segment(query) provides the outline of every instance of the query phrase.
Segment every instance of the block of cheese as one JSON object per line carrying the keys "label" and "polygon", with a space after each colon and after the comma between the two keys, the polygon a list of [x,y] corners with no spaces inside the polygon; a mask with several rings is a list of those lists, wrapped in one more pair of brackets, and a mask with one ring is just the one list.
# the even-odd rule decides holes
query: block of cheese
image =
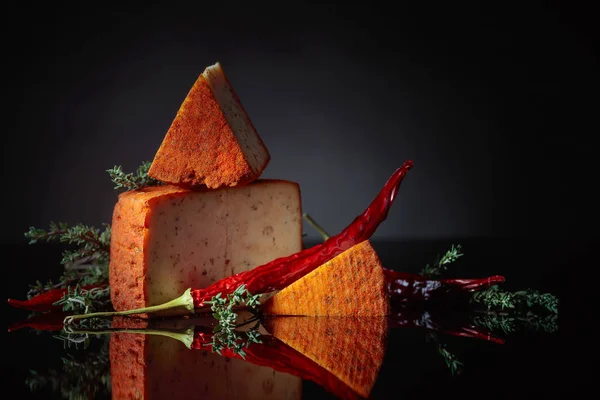
{"label": "block of cheese", "polygon": [[188,288],[203,288],[223,278],[258,266],[277,258],[290,255],[302,250],[302,224],[300,191],[297,183],[278,180],[258,180],[244,186],[211,190],[190,190],[168,185],[142,188],[120,194],[113,213],[110,251],[109,280],[113,307],[117,310],[135,309],[164,303],[179,296]]}
{"label": "block of cheese", "polygon": [[267,165],[270,159],[269,153],[228,80],[220,64],[218,63],[205,69],[193,85],[179,109],[151,165],[149,176],[166,183],[187,187],[194,187],[205,185],[210,188],[217,188],[223,186],[233,186],[252,181],[258,178]]}
{"label": "block of cheese", "polygon": [[[286,399],[301,399],[302,380],[298,377],[285,373],[275,371],[271,368],[254,365],[242,360],[223,357],[209,351],[194,349],[190,350],[177,340],[169,337],[136,333],[111,333],[109,347],[112,399],[168,399],[172,400],[181,399],[260,399],[271,400]],[[128,323],[127,329],[144,328],[139,322]],[[182,320],[178,317],[171,328],[183,328]]]}
{"label": "block of cheese", "polygon": [[343,316],[384,316],[389,314],[389,303],[383,270],[378,256],[368,240],[353,246],[279,292],[269,299],[264,306],[265,314],[286,315]]}
{"label": "block of cheese", "polygon": [[364,397],[368,396],[377,379],[384,358],[387,335],[387,317],[310,317],[294,316],[292,317],[282,317],[266,318],[265,324],[269,332],[275,337],[304,355],[334,375],[354,391]]}

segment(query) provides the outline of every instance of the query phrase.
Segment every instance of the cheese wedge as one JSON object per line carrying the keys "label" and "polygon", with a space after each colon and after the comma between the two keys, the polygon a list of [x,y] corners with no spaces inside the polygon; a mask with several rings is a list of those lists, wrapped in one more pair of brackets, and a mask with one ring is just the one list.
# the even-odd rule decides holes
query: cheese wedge
{"label": "cheese wedge", "polygon": [[208,188],[217,188],[223,186],[234,186],[252,181],[258,178],[267,165],[270,159],[269,153],[249,118],[238,97],[228,80],[220,64],[216,63],[206,69],[197,79],[179,109],[154,159],[148,175],[165,183],[194,188],[205,184]]}
{"label": "cheese wedge", "polygon": [[306,317],[296,316],[267,318],[265,324],[269,332],[275,337],[304,355],[334,375],[354,391],[364,397],[368,397],[377,379],[384,358],[387,334],[387,317]]}
{"label": "cheese wedge", "polygon": [[281,315],[339,316],[384,316],[389,314],[389,304],[383,271],[379,258],[369,241],[364,241],[350,248],[282,290],[269,299],[263,307],[266,314]]}
{"label": "cheese wedge", "polygon": [[[299,377],[276,371],[270,368],[258,366],[239,359],[225,358],[209,351],[187,348],[179,341],[169,337],[134,333],[113,333],[110,338],[109,349],[112,395],[113,400],[128,399],[167,399],[171,400],[184,399],[257,399],[273,400],[284,399],[301,399],[302,381]],[[181,318],[171,324],[171,329],[184,328]],[[146,327],[137,322],[126,324],[129,329]],[[119,324],[122,329],[124,324]]]}
{"label": "cheese wedge", "polygon": [[275,180],[259,180],[241,187],[212,190],[193,191],[173,186],[149,187],[121,194],[113,212],[109,273],[109,283],[111,287],[111,300],[114,308],[119,311],[161,304],[179,296],[188,288],[203,288],[223,278],[258,266],[277,258],[290,255],[302,250],[302,224],[300,191],[297,183]]}

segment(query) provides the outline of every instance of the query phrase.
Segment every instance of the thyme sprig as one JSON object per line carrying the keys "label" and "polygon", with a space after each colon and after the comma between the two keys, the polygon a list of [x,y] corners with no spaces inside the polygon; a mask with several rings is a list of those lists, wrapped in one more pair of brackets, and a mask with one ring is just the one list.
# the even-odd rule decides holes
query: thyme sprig
{"label": "thyme sprig", "polygon": [[[63,273],[56,281],[49,280],[44,283],[38,280],[30,288],[27,294],[28,298],[49,290],[73,287],[78,284],[82,286],[108,284],[108,267],[111,232],[111,226],[107,223],[102,230],[82,223],[71,226],[64,222],[51,222],[48,229],[32,227],[25,234],[30,244],[55,241],[75,246],[76,248],[63,251],[61,263],[65,266]],[[115,189],[124,189],[129,190],[138,189],[144,186],[161,184],[160,182],[149,177],[148,171],[152,162],[143,162],[137,169],[135,173],[125,173],[120,165],[106,171],[115,185]],[[72,302],[64,304],[86,304],[91,309],[99,309],[106,305],[106,297],[98,295],[97,297],[81,299],[82,303]],[[74,311],[85,309],[85,305],[81,307]]]}
{"label": "thyme sprig", "polygon": [[137,169],[134,173],[124,173],[121,165],[116,165],[112,168],[107,170],[108,173],[113,183],[115,184],[114,189],[135,190],[147,186],[154,186],[161,185],[161,182],[153,178],[149,177],[148,172],[152,163],[145,160]]}
{"label": "thyme sprig", "polygon": [[542,308],[549,312],[556,314],[558,313],[558,299],[553,295],[549,293],[542,293],[536,290],[530,289],[513,292],[502,290],[496,284],[486,289],[475,293],[471,298],[471,302],[484,305],[488,310],[496,308],[505,309],[516,309],[520,307],[537,308]]}
{"label": "thyme sprig", "polygon": [[456,355],[448,350],[448,347],[446,343],[441,342],[439,337],[436,332],[429,331],[426,336],[426,341],[434,343],[436,345],[438,353],[442,356],[443,359],[452,376],[458,375],[462,373],[464,364],[460,361]]}
{"label": "thyme sprig", "polygon": [[97,287],[89,289],[83,289],[78,283],[74,288],[68,287],[67,293],[63,295],[62,299],[53,304],[62,306],[62,311],[71,311],[74,313],[79,313],[86,314],[110,306],[110,286]]}
{"label": "thyme sprig", "polygon": [[[447,265],[457,260],[463,254],[459,252],[461,245],[453,246],[440,258],[438,254],[438,256],[433,264],[428,264],[421,270],[420,274],[425,277],[430,278],[442,276],[440,275],[447,270]],[[446,343],[441,342],[439,336],[434,332],[430,331],[426,336],[426,340],[429,342],[433,342],[437,347],[438,352],[442,357],[446,365],[449,369],[452,375],[457,375],[461,373],[463,368],[463,363],[459,361],[457,356],[448,350]]]}
{"label": "thyme sprig", "polygon": [[[233,293],[223,297],[219,293],[205,303],[211,305],[212,315],[218,322],[213,331],[213,338],[212,342],[208,344],[214,353],[221,354],[224,348],[230,349],[244,359],[246,355],[244,348],[253,343],[261,343],[259,338],[261,334],[257,331],[260,322],[257,317],[261,294],[252,295],[246,288],[245,284],[241,284]],[[238,316],[235,310],[244,307],[254,314],[256,318],[247,321],[242,324],[238,324]],[[257,321],[256,325],[248,331],[244,332],[237,330],[241,325],[245,325],[252,321]],[[242,333],[246,335],[246,339],[243,338]]]}
{"label": "thyme sprig", "polygon": [[555,314],[549,314],[541,316],[530,311],[522,315],[511,313],[505,313],[490,311],[479,314],[473,317],[472,320],[475,325],[485,328],[493,332],[497,331],[501,331],[505,334],[510,334],[522,330],[530,330],[549,333],[552,333],[558,330],[558,316]]}
{"label": "thyme sprig", "polygon": [[50,279],[44,283],[38,280],[31,286],[26,296],[29,298],[49,290],[66,288],[78,284],[82,286],[95,285],[100,285],[108,282],[108,261],[87,260],[83,259],[65,265],[63,275],[59,276],[57,283]]}
{"label": "thyme sprig", "polygon": [[33,244],[41,241],[49,242],[54,241],[80,246],[75,250],[67,250],[63,252],[62,264],[72,263],[78,260],[89,258],[104,259],[108,259],[111,233],[111,226],[108,224],[104,224],[104,231],[99,229],[85,224],[79,224],[71,226],[64,222],[51,222],[48,230],[32,227],[25,233],[25,237],[29,239],[29,244]]}
{"label": "thyme sprig", "polygon": [[37,392],[49,386],[55,392],[59,392],[63,398],[72,399],[82,399],[103,398],[110,395],[110,376],[109,343],[108,336],[99,345],[97,349],[90,349],[86,351],[84,357],[75,357],[71,354],[61,357],[63,365],[61,372],[54,369],[49,369],[46,373],[41,373],[35,370],[31,370],[26,382],[31,392]]}
{"label": "thyme sprig", "polygon": [[463,368],[463,362],[459,361],[456,355],[448,350],[446,343],[440,343],[438,346],[438,350],[440,354],[443,358],[452,375],[458,375],[462,372]]}
{"label": "thyme sprig", "polygon": [[438,256],[433,264],[428,264],[420,271],[420,275],[431,278],[439,277],[447,271],[448,265],[458,260],[463,255],[460,251],[462,246],[459,244],[457,245],[452,245],[450,249],[440,258],[438,254]]}

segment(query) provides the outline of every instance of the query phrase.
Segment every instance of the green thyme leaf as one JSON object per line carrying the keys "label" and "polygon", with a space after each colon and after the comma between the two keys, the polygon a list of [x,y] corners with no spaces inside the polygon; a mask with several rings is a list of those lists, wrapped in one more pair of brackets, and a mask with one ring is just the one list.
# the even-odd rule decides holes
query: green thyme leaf
{"label": "green thyme leaf", "polygon": [[483,305],[489,310],[499,308],[500,310],[522,308],[540,308],[555,314],[558,313],[558,298],[550,293],[540,293],[539,291],[530,289],[514,292],[506,291],[501,289],[496,284],[486,289],[475,293],[471,296],[471,302]]}
{"label": "green thyme leaf", "polygon": [[252,295],[247,289],[244,284],[242,284],[224,298],[220,292],[205,303],[211,306],[212,316],[217,320],[217,324],[213,329],[213,341],[207,345],[211,347],[213,352],[220,354],[224,348],[228,348],[245,359],[246,354],[243,349],[253,343],[260,343],[258,328],[258,323],[251,329],[245,333],[246,339],[242,336],[243,332],[237,331],[238,325],[236,325],[238,316],[234,309],[243,307],[250,310],[256,317],[244,323],[244,325],[258,319],[256,316],[258,312],[260,294]]}
{"label": "green thyme leaf", "polygon": [[25,233],[25,237],[29,239],[29,243],[32,244],[42,241],[54,241],[79,246],[74,250],[67,250],[63,252],[62,264],[71,263],[83,259],[93,258],[102,259],[108,259],[110,242],[111,229],[110,225],[105,224],[105,228],[102,232],[98,229],[84,224],[78,224],[70,227],[67,223],[61,222],[57,223],[51,222],[48,230],[30,227],[29,231]]}
{"label": "green thyme leaf", "polygon": [[539,315],[530,311],[522,314],[518,313],[504,313],[489,311],[475,316],[471,319],[475,325],[485,328],[493,332],[501,332],[504,334],[510,334],[517,331],[530,330],[541,332],[552,333],[558,330],[558,316],[554,314]]}
{"label": "green thyme leaf", "polygon": [[433,264],[428,264],[420,271],[420,275],[430,278],[440,277],[447,269],[449,264],[454,262],[464,255],[460,252],[461,246],[460,244],[455,246],[453,244],[451,247],[440,259],[439,256]]}
{"label": "green thyme leaf", "polygon": [[135,173],[127,173],[123,172],[122,167],[116,165],[112,168],[107,170],[108,174],[115,185],[113,189],[135,190],[147,186],[154,186],[161,185],[161,182],[148,176],[148,172],[152,162],[147,161],[142,163]]}
{"label": "green thyme leaf", "polygon": [[62,299],[53,304],[61,306],[63,311],[70,311],[74,313],[80,313],[84,314],[106,308],[110,305],[110,290],[109,286],[92,288],[87,290],[83,289],[78,283],[74,288],[68,287],[67,292],[63,295]]}
{"label": "green thyme leaf", "polygon": [[464,364],[460,361],[456,355],[448,350],[447,344],[442,342],[436,332],[430,331],[426,336],[426,341],[434,343],[436,345],[438,353],[442,356],[444,362],[451,373],[451,375],[458,375],[462,373]]}

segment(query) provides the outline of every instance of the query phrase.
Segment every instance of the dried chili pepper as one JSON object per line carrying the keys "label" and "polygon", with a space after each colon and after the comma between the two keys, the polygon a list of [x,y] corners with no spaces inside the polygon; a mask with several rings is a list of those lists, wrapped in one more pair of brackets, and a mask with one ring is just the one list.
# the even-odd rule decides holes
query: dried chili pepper
{"label": "dried chili pepper", "polygon": [[231,293],[243,283],[251,293],[265,293],[284,288],[354,245],[370,238],[378,227],[387,217],[390,208],[395,198],[400,185],[407,172],[413,167],[413,162],[409,160],[402,167],[397,169],[388,180],[381,191],[365,211],[353,220],[351,224],[338,234],[329,238],[325,242],[286,257],[279,258],[251,270],[239,273],[221,280],[203,289],[194,289],[190,292],[194,300],[194,308],[204,308],[204,302],[219,293],[226,294]]}
{"label": "dried chili pepper", "polygon": [[396,271],[384,268],[384,275],[386,279],[387,289],[392,305],[397,307],[407,303],[413,303],[423,301],[433,301],[441,299],[447,299],[449,295],[453,294],[458,295],[484,289],[495,284],[504,282],[504,277],[499,275],[484,278],[470,279],[446,279],[434,280],[418,275]]}
{"label": "dried chili pepper", "polygon": [[[8,304],[12,305],[13,307],[25,309],[32,311],[36,311],[41,312],[53,310],[60,308],[61,307],[53,304],[62,299],[64,295],[68,293],[69,288],[67,286],[66,288],[52,289],[39,294],[25,301],[12,299],[8,298]],[[81,288],[87,290],[94,288],[104,286],[102,285],[88,285]]]}

